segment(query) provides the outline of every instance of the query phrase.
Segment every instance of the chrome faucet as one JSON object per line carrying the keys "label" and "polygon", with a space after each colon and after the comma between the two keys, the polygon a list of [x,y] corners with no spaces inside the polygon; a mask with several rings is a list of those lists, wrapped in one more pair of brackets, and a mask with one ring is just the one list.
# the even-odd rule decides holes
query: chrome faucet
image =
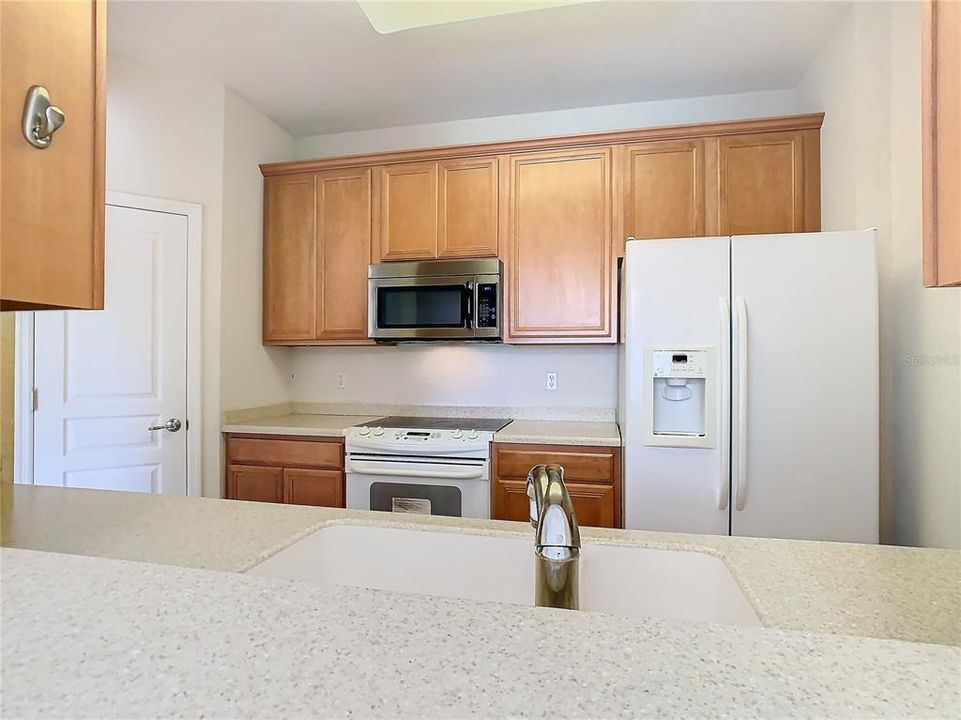
{"label": "chrome faucet", "polygon": [[580,537],[572,502],[563,479],[564,468],[555,464],[542,464],[532,467],[527,479],[527,493],[530,503],[530,521],[535,530],[535,605],[568,609],[579,609],[579,567]]}

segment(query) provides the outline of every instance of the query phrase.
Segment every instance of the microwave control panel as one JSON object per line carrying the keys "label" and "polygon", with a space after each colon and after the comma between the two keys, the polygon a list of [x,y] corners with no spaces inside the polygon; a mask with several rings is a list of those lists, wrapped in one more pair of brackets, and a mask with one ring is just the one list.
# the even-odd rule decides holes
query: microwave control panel
{"label": "microwave control panel", "polygon": [[497,283],[478,283],[477,289],[476,327],[480,328],[496,328],[498,323],[497,290]]}

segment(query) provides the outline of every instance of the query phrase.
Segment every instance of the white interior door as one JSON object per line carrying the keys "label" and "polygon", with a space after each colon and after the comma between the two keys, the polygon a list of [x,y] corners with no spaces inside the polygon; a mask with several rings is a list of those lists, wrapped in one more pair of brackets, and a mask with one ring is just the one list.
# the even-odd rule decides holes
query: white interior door
{"label": "white interior door", "polygon": [[[34,424],[34,484],[187,495],[187,216],[108,205],[106,215],[105,262],[105,310],[36,313],[35,325],[35,383],[38,398]],[[170,429],[149,429],[170,422]]]}
{"label": "white interior door", "polygon": [[732,495],[732,533],[736,535],[876,543],[878,539],[878,453],[879,431],[878,386],[878,297],[874,231],[732,237],[732,303],[735,309]]}

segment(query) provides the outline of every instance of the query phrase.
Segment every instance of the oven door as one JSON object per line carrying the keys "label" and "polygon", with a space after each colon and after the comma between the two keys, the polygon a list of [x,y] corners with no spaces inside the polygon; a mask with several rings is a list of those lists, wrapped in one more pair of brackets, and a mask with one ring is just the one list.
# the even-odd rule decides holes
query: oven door
{"label": "oven door", "polygon": [[369,280],[368,318],[370,339],[399,340],[473,338],[474,276],[447,276],[440,277],[373,278]]}
{"label": "oven door", "polygon": [[347,508],[354,509],[478,518],[489,519],[489,461],[476,459],[447,459],[376,455],[351,454],[346,461]]}

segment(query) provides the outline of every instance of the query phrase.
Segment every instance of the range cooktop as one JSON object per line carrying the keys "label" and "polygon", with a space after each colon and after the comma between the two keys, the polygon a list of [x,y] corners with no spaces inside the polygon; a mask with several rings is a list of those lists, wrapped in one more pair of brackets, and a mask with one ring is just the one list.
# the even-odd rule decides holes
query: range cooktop
{"label": "range cooktop", "polygon": [[512,419],[474,418],[456,418],[390,416],[359,424],[354,427],[380,427],[385,429],[398,428],[432,430],[475,430],[483,432],[494,432],[498,431],[510,423]]}

